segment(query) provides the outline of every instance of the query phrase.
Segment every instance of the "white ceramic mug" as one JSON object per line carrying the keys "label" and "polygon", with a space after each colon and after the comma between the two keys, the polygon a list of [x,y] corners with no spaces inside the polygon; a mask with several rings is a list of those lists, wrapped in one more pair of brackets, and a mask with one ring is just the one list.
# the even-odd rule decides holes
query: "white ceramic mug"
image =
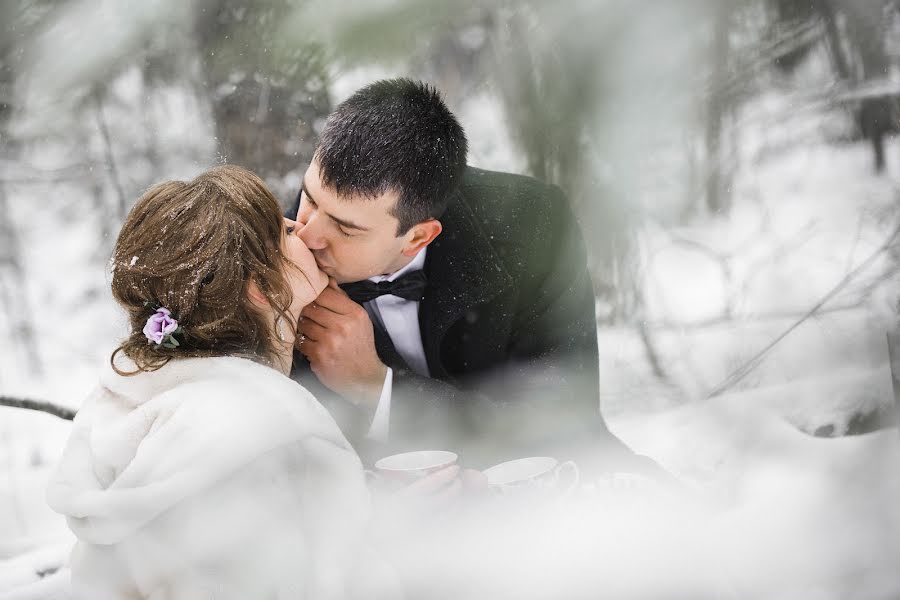
{"label": "white ceramic mug", "polygon": [[[486,469],[483,473],[487,479],[489,487],[496,492],[505,495],[524,493],[528,494],[544,490],[552,489],[564,495],[568,495],[576,489],[580,482],[580,473],[576,464],[571,461],[560,463],[557,459],[550,457],[529,457],[504,462]],[[564,473],[569,473],[571,480],[563,485],[561,481]]]}
{"label": "white ceramic mug", "polygon": [[454,452],[438,450],[421,450],[392,455],[378,460],[374,466],[374,472],[370,472],[378,479],[394,485],[404,485],[443,469],[456,464],[458,457]]}

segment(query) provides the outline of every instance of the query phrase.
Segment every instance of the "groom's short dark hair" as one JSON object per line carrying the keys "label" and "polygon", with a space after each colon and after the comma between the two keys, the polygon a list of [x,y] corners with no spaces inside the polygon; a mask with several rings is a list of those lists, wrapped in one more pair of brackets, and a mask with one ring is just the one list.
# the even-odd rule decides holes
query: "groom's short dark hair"
{"label": "groom's short dark hair", "polygon": [[377,81],[359,90],[338,106],[327,119],[316,152],[323,184],[334,189],[339,196],[360,195],[374,197],[393,189],[400,195],[393,214],[399,220],[398,235],[405,233],[414,225],[427,219],[440,217],[459,183],[466,165],[467,142],[463,129],[434,87],[407,78]]}

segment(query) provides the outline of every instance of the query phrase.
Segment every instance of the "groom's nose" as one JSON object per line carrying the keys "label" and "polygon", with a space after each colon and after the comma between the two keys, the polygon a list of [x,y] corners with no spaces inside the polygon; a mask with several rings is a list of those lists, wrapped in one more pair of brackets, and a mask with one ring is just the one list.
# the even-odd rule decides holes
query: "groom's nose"
{"label": "groom's nose", "polygon": [[323,249],[328,245],[318,219],[314,216],[308,219],[306,223],[301,225],[298,234],[301,239],[310,250],[319,250]]}

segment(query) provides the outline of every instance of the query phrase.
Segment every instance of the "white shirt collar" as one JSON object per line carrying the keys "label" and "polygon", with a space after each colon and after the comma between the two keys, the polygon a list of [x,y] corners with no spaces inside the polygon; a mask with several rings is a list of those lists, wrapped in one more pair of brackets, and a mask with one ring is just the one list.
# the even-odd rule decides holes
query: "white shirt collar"
{"label": "white shirt collar", "polygon": [[393,281],[404,275],[424,268],[427,249],[427,247],[425,247],[414,257],[412,261],[402,268],[390,275],[380,275],[369,278],[369,281],[377,283],[383,281]]}

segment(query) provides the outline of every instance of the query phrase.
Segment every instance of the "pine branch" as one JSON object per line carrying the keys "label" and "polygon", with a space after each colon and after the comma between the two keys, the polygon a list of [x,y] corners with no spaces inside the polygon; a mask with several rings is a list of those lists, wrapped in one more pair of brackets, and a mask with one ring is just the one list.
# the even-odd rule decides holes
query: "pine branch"
{"label": "pine branch", "polygon": [[65,420],[73,420],[77,411],[72,409],[47,402],[29,399],[8,397],[9,396],[0,396],[0,406],[5,406],[45,412]]}

